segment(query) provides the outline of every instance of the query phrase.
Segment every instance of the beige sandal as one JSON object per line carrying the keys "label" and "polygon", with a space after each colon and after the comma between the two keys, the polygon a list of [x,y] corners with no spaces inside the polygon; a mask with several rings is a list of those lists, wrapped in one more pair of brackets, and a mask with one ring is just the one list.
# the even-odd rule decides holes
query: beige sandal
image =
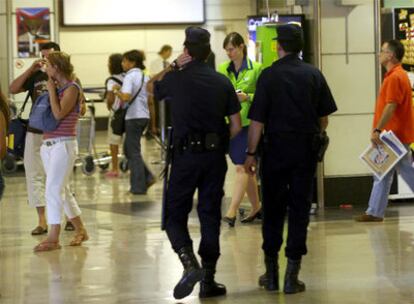
{"label": "beige sandal", "polygon": [[36,252],[52,251],[53,250],[61,249],[61,246],[57,240],[57,242],[53,242],[46,240],[42,241],[42,242],[35,246],[33,250]]}
{"label": "beige sandal", "polygon": [[75,235],[71,241],[69,245],[72,246],[80,246],[81,244],[89,239],[89,237],[86,231],[87,230],[83,230],[83,231]]}
{"label": "beige sandal", "polygon": [[31,231],[31,235],[38,235],[47,234],[48,230],[46,226],[46,228],[40,227],[42,226],[38,226]]}

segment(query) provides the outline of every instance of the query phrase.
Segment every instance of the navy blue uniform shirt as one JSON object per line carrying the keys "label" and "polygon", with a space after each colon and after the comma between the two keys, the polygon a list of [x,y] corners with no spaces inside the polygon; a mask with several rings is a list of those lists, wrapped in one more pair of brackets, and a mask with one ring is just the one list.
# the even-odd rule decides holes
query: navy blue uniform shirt
{"label": "navy blue uniform shirt", "polygon": [[320,71],[314,67],[300,60],[296,55],[290,54],[273,63],[269,68],[265,69],[259,77],[253,102],[249,112],[248,118],[265,124],[265,134],[281,132],[306,133],[315,133],[319,132],[319,118],[330,114],[336,111],[337,109],[334,99],[324,77]]}
{"label": "navy blue uniform shirt", "polygon": [[175,137],[183,137],[193,133],[207,133],[228,134],[228,127],[224,118],[240,111],[241,107],[234,89],[231,83],[225,76],[218,73],[209,67],[204,62],[196,61],[191,61],[183,70],[168,72],[162,80],[155,82],[154,96],[158,100],[167,99],[171,106],[171,119]]}

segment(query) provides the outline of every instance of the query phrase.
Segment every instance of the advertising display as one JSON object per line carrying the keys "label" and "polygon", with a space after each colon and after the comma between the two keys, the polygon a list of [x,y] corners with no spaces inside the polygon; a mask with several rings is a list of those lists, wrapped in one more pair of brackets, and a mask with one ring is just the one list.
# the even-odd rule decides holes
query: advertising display
{"label": "advertising display", "polygon": [[258,57],[258,61],[262,63],[263,67],[267,67],[271,65],[275,61],[278,59],[277,48],[277,41],[273,39],[277,36],[276,31],[276,24],[263,24],[265,25],[258,26],[256,34],[257,34],[256,39],[256,48]]}
{"label": "advertising display", "polygon": [[39,46],[44,43],[49,42],[51,38],[50,21],[50,13],[49,8],[17,8],[16,11],[17,33],[17,49],[18,57],[20,58],[39,57]]}
{"label": "advertising display", "polygon": [[249,16],[247,21],[248,25],[248,55],[250,59],[262,63],[264,67],[270,66],[277,59],[276,42],[273,38],[277,37],[276,26],[280,24],[293,23],[300,24],[303,28],[304,24],[304,15],[278,15],[271,17],[271,21],[267,16]]}
{"label": "advertising display", "polygon": [[203,24],[205,21],[205,5],[204,0],[154,0],[148,1],[126,0],[60,0],[62,15],[62,25],[67,26],[114,25],[153,24]]}
{"label": "advertising display", "polygon": [[401,41],[405,48],[405,55],[402,62],[405,69],[411,71],[414,66],[414,8],[394,8],[393,12],[394,18],[394,38]]}
{"label": "advertising display", "polygon": [[[406,70],[411,83],[412,87],[414,86],[414,20],[414,7],[400,7],[396,8],[393,8],[392,12],[393,14],[393,38],[400,40],[403,45],[405,49],[405,53],[404,57],[402,61],[403,68]],[[397,178],[398,193],[389,195],[389,199],[405,199],[414,198],[414,194],[398,173]],[[412,144],[410,149],[414,149],[414,144]]]}

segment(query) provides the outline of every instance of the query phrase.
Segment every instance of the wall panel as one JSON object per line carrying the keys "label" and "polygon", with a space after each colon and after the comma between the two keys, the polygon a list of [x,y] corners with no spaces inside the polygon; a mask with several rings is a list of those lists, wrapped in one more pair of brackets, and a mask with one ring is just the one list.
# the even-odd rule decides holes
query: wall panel
{"label": "wall panel", "polygon": [[346,55],[323,55],[322,60],[322,70],[327,79],[338,106],[339,111],[335,114],[358,114],[362,113],[373,112],[376,97],[375,86],[375,57],[371,54],[363,54],[359,55],[350,55],[347,62]]}
{"label": "wall panel", "polygon": [[326,177],[343,176],[351,176],[369,174],[368,170],[360,160],[359,156],[369,143],[369,139],[376,96],[376,62],[374,28],[374,6],[371,0],[362,5],[350,6],[337,6],[334,1],[321,1],[322,27],[322,70],[331,88],[339,109],[337,113],[331,116],[328,131],[331,141],[325,161],[324,171]]}
{"label": "wall panel", "polygon": [[330,117],[328,132],[330,139],[330,145],[325,158],[325,176],[341,176],[364,175],[369,174],[369,171],[365,164],[359,159],[359,155],[363,152],[370,142],[370,133],[373,116],[371,113],[366,115],[338,115]]}

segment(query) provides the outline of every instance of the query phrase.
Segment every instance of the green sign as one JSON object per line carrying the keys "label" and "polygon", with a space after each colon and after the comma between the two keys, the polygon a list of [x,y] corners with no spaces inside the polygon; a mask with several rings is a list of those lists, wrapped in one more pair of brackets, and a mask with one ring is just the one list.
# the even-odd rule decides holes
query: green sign
{"label": "green sign", "polygon": [[264,68],[269,66],[278,59],[277,48],[277,41],[272,39],[277,36],[276,28],[276,24],[270,24],[266,25],[262,25],[257,27],[257,34],[256,38],[257,50],[260,52],[258,57],[262,64]]}

